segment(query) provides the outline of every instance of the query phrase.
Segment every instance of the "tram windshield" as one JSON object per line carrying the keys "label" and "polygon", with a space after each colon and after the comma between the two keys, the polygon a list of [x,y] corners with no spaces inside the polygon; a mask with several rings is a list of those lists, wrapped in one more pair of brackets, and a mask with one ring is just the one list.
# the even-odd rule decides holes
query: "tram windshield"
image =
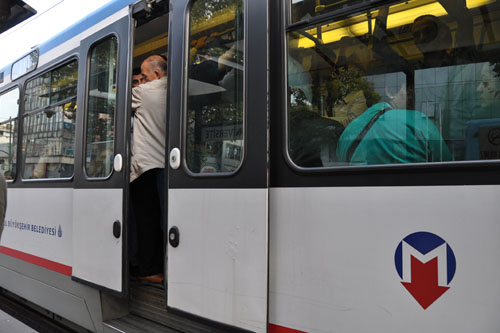
{"label": "tram windshield", "polygon": [[288,97],[288,147],[291,160],[300,167],[314,167],[483,160],[500,158],[500,80],[500,34],[500,4],[494,0],[414,0],[379,6],[335,20],[327,20],[313,26],[307,24],[307,20],[348,5],[354,1],[290,0],[289,20],[298,27],[289,29],[287,65]]}

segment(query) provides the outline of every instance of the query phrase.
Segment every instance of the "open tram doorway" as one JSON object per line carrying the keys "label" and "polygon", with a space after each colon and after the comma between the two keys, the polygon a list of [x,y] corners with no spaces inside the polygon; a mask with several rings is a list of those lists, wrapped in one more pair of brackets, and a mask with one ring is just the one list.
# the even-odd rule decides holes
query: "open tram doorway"
{"label": "open tram doorway", "polygon": [[[167,222],[165,209],[166,205],[166,198],[165,168],[159,165],[160,157],[165,157],[167,112],[166,103],[166,83],[157,83],[166,80],[166,66],[161,73],[162,78],[154,77],[145,78],[144,68],[150,69],[151,65],[140,66],[154,57],[163,63],[167,61],[169,14],[168,1],[157,1],[153,3],[144,1],[135,6],[133,13],[133,39],[132,72],[130,76],[131,92],[130,153],[129,212],[127,253],[129,270],[129,306],[130,312],[157,322],[162,322],[161,314],[166,309],[166,241],[165,234]],[[153,95],[155,99],[154,107],[156,111],[154,118],[144,118],[149,116],[145,111],[153,106],[149,102]],[[150,86],[153,80],[156,92],[145,94],[145,86]],[[149,154],[155,155],[155,165],[144,163],[144,158],[149,159]],[[144,134],[150,130],[154,126],[155,135],[148,136]],[[145,158],[144,152],[147,148],[155,151],[148,151]],[[158,313],[152,317],[146,314]],[[142,84],[143,88],[133,88]],[[145,223],[148,227],[143,229]],[[156,311],[151,311],[152,306]]]}
{"label": "open tram doorway", "polygon": [[[164,208],[162,242],[165,268],[163,286],[131,278],[129,309],[130,313],[180,331],[216,331],[234,332],[240,329],[262,332],[267,332],[268,231],[268,123],[267,86],[268,78],[267,59],[267,4],[265,0],[239,1],[201,0],[178,0],[169,14],[166,7],[155,12],[155,6],[165,2],[144,1],[134,10],[133,51],[129,69],[141,67],[143,61],[154,55],[168,55],[168,79],[171,83],[165,93],[169,108],[164,107],[164,113],[171,124],[168,128],[168,145],[172,150],[168,174],[163,173],[168,182],[168,200],[163,182]],[[138,133],[136,111],[131,142],[135,145]],[[169,247],[167,261],[165,235],[168,223]],[[133,154],[130,166],[134,166]]]}

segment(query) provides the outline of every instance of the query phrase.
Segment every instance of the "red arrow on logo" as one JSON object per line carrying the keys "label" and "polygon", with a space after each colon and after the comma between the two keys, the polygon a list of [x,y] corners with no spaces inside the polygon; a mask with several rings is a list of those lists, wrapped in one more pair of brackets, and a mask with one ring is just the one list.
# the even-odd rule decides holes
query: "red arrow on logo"
{"label": "red arrow on logo", "polygon": [[442,287],[438,285],[438,257],[435,258],[426,263],[423,263],[411,255],[411,283],[405,282],[401,282],[403,285],[423,308],[425,310],[435,301],[449,289],[449,287]]}

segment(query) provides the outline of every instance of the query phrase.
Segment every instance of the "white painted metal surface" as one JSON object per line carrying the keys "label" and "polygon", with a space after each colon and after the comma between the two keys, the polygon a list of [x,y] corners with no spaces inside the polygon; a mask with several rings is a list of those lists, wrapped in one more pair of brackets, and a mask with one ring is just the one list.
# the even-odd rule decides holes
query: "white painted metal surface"
{"label": "white painted metal surface", "polygon": [[40,67],[56,58],[62,54],[63,54],[79,47],[81,40],[87,38],[93,34],[116,22],[120,19],[128,15],[129,11],[129,7],[128,6],[99,22],[80,34],[72,38],[56,47],[45,53],[40,55],[38,67]]}
{"label": "white painted metal surface", "polygon": [[122,291],[122,237],[117,239],[113,235],[113,223],[118,220],[123,225],[122,211],[123,189],[78,189],[74,191],[73,216],[73,276],[117,291]]}
{"label": "white painted metal surface", "polygon": [[2,236],[0,245],[15,250],[68,266],[72,266],[72,248],[73,228],[72,224],[73,212],[73,189],[69,188],[22,189],[18,188],[8,188],[8,204]]}
{"label": "white painted metal surface", "polygon": [[216,321],[258,332],[266,332],[267,296],[267,189],[177,189],[169,191],[169,227],[178,226],[180,234],[180,242],[178,248],[168,247],[168,306]]}
{"label": "white painted metal surface", "polygon": [[[427,186],[421,187],[289,188],[270,189],[270,323],[307,332],[500,332],[500,295],[498,255],[500,251],[500,204],[500,186]],[[453,250],[456,258],[456,274],[449,285],[450,289],[424,310],[404,287],[395,267],[395,254],[397,246],[406,236],[419,231],[431,232],[443,238]]]}

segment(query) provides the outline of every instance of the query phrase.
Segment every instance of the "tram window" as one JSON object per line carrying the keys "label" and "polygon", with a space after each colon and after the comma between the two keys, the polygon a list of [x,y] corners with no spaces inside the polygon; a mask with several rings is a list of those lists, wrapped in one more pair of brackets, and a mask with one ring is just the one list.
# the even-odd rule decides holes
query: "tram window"
{"label": "tram window", "polygon": [[[292,162],[301,167],[331,167],[336,166],[439,162],[494,159],[500,159],[500,86],[500,35],[493,33],[500,30],[500,10],[498,1],[468,0],[466,8],[458,5],[459,0],[411,0],[377,7],[333,21],[327,21],[310,27],[290,29],[287,35],[288,44],[287,67],[288,95],[288,149]],[[325,10],[335,7],[339,1],[292,0],[290,16],[305,14],[298,10],[313,2]],[[342,1],[342,6],[348,6],[358,1]]]}
{"label": "tram window", "polygon": [[76,110],[76,89],[78,77],[78,61],[72,61],[60,67],[31,80],[26,84],[25,95],[25,111],[23,120],[22,155],[24,162],[23,179],[65,178],[69,178],[73,175],[74,167],[74,153]]}
{"label": "tram window", "polygon": [[90,63],[90,79],[88,91],[88,101],[86,135],[86,151],[85,168],[87,176],[91,178],[101,178],[109,176],[112,172],[114,152],[114,133],[116,98],[117,38],[113,36],[93,46],[91,50]]}
{"label": "tram window", "polygon": [[48,72],[34,79],[29,81],[26,87],[25,108],[25,112],[29,112],[38,109],[48,106],[50,103],[50,84],[51,79],[50,72]]}
{"label": "tram window", "polygon": [[243,122],[244,116],[243,93],[244,63],[244,30],[243,13],[244,4],[243,0],[233,1],[198,0],[192,4],[190,19],[189,51],[187,113],[187,167],[194,173],[222,173],[233,172],[240,166],[243,156]]}
{"label": "tram window", "polygon": [[38,64],[39,53],[38,50],[34,50],[27,55],[17,61],[12,65],[11,75],[12,81],[30,72],[35,70]]}
{"label": "tram window", "polygon": [[3,173],[6,180],[10,180],[14,179],[16,171],[17,141],[19,102],[19,89],[16,88],[0,95],[0,169]]}

